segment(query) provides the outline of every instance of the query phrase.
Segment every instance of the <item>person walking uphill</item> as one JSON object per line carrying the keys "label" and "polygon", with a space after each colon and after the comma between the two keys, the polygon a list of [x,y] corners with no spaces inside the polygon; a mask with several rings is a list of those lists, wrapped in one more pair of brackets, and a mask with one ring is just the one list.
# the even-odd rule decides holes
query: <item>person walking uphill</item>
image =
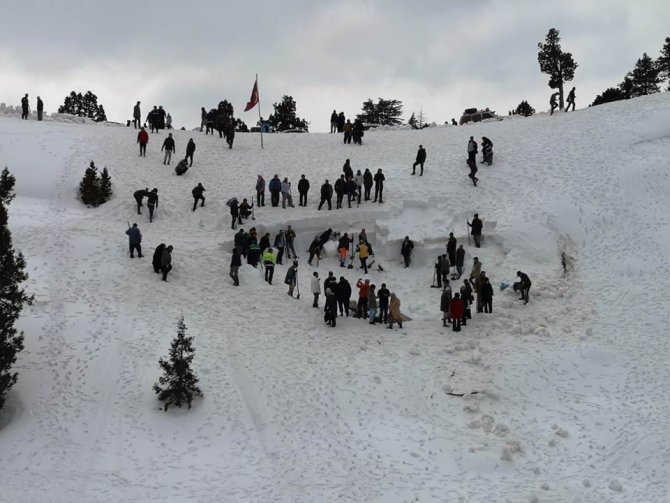
{"label": "person walking uphill", "polygon": [[264,266],[265,270],[265,281],[271,285],[274,273],[274,269],[276,261],[276,257],[274,253],[272,248],[267,248],[262,257],[262,262]]}
{"label": "person walking uphill", "polygon": [[416,175],[416,166],[419,165],[420,167],[420,172],[419,176],[423,176],[424,165],[426,158],[426,151],[421,144],[417,152],[416,159],[413,165],[413,170],[412,175]]}
{"label": "person walking uphill", "polygon": [[189,167],[192,167],[193,162],[193,158],[196,148],[196,144],[195,144],[193,139],[191,138],[187,144],[185,160],[190,160]]}
{"label": "person walking uphill", "polygon": [[478,216],[478,213],[474,213],[472,224],[468,220],[467,224],[471,229],[471,235],[473,236],[476,248],[481,248],[481,236],[483,224],[481,220]]}
{"label": "person walking uphill", "polygon": [[381,167],[374,176],[375,192],[374,202],[380,201],[379,202],[381,205],[383,202],[383,188],[385,177],[383,173]]}
{"label": "person walking uphill", "polygon": [[569,93],[566,102],[567,100],[567,106],[564,112],[568,112],[571,105],[574,112],[575,108],[575,87],[573,87]]}
{"label": "person walking uphill", "polygon": [[137,223],[134,223],[133,226],[128,228],[125,233],[129,236],[129,244],[130,258],[134,258],[134,252],[136,249],[139,259],[143,257],[141,249],[141,245],[142,237],[140,230],[138,227]]}
{"label": "person walking uphill", "polygon": [[204,207],[205,202],[205,198],[203,194],[206,189],[205,189],[201,183],[197,183],[199,184],[193,188],[192,193],[194,200],[193,211],[196,211],[198,201],[201,201],[201,207]]}
{"label": "person walking uphill", "polygon": [[173,246],[169,245],[163,250],[161,258],[161,263],[162,281],[167,281],[167,275],[172,269],[171,261],[172,259],[171,255],[173,250]]}
{"label": "person walking uphill", "polygon": [[140,148],[140,154],[138,155],[146,157],[146,146],[149,140],[149,135],[143,126],[140,130],[138,134],[137,139],[137,143],[139,144]]}
{"label": "person walking uphill", "polygon": [[158,205],[158,189],[154,188],[147,196],[147,206],[149,211],[150,223],[152,223],[153,219],[154,212]]}
{"label": "person walking uphill", "polygon": [[556,92],[551,95],[549,104],[551,108],[550,115],[553,115],[554,110],[558,108],[558,104],[556,100],[560,93]]}
{"label": "person walking uphill", "polygon": [[164,141],[161,150],[162,152],[164,149],[165,153],[163,163],[165,165],[169,165],[171,158],[173,152],[175,152],[175,143],[172,137],[172,133],[169,133],[168,137]]}
{"label": "person walking uphill", "polygon": [[478,152],[478,146],[476,141],[475,141],[473,136],[471,136],[467,146],[468,160],[472,162],[476,162],[476,155]]}

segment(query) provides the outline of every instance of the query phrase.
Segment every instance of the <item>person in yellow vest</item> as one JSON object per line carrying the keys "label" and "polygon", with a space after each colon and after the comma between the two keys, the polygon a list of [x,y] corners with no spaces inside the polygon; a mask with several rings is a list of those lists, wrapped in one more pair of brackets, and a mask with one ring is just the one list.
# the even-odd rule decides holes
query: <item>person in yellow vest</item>
{"label": "person in yellow vest", "polygon": [[366,275],[368,273],[367,264],[367,260],[369,256],[369,250],[368,246],[365,242],[361,240],[357,248],[361,265],[361,268],[363,268]]}
{"label": "person in yellow vest", "polygon": [[276,257],[274,253],[272,248],[267,248],[263,254],[261,259],[265,269],[265,281],[272,285],[272,282],[276,260]]}

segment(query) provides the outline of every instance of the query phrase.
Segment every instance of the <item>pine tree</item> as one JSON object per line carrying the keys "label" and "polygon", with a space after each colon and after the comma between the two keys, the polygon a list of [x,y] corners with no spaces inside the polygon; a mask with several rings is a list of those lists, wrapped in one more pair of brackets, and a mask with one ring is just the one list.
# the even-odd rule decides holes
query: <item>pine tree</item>
{"label": "pine tree", "polygon": [[408,119],[408,125],[409,125],[414,129],[419,129],[417,120],[414,112],[412,112],[412,116],[411,114],[409,121]]}
{"label": "pine tree", "polygon": [[633,97],[642,96],[656,93],[660,91],[659,84],[663,81],[659,75],[660,69],[654,61],[644,52],[642,58],[638,59],[634,69],[626,75],[631,81],[631,88],[630,95]]}
{"label": "pine tree", "polygon": [[[661,50],[661,54],[656,62],[660,77],[665,80],[670,80],[670,37],[665,37],[665,43]],[[670,90],[670,82],[669,84],[668,90]]]}
{"label": "pine tree", "polygon": [[376,107],[374,103],[370,98],[362,104],[362,113],[357,115],[357,119],[359,119],[365,124],[371,124],[378,125],[380,121],[376,112]]}
{"label": "pine tree", "polygon": [[303,129],[308,132],[309,123],[304,119],[298,118],[296,114],[296,101],[290,96],[284,95],[281,102],[273,104],[274,114],[271,114],[268,119],[275,131],[284,131],[292,129]]}
{"label": "pine tree", "polygon": [[106,167],[104,167],[101,176],[97,181],[97,189],[96,193],[97,197],[97,202],[96,206],[102,204],[106,202],[111,198],[112,194],[112,187],[111,178]]}
{"label": "pine tree", "polygon": [[193,398],[203,395],[197,384],[198,380],[193,373],[190,366],[194,356],[193,338],[185,336],[186,330],[183,315],[178,319],[178,333],[171,345],[169,360],[160,359],[159,364],[164,374],[159,378],[159,382],[155,384],[153,389],[158,395],[158,399],[164,403],[164,409],[166,412],[171,404],[180,407],[185,403],[190,410]]}
{"label": "pine tree", "polygon": [[521,115],[525,117],[531,116],[535,113],[535,109],[524,99],[516,108],[516,109],[512,111],[512,115]]}
{"label": "pine tree", "polygon": [[549,30],[544,43],[538,43],[538,61],[542,73],[548,74],[551,77],[548,84],[551,89],[558,89],[559,93],[559,101],[560,109],[564,108],[564,96],[563,87],[564,83],[573,80],[575,71],[578,65],[573,59],[572,54],[567,52],[563,52],[560,45],[560,38],[558,30],[553,28]]}
{"label": "pine tree", "polygon": [[633,85],[632,81],[627,75],[619,85],[619,89],[624,93],[624,99],[630,99],[632,91]]}
{"label": "pine tree", "polygon": [[57,113],[69,114],[81,117],[87,117],[97,122],[106,121],[106,117],[103,106],[97,104],[97,96],[90,91],[87,91],[85,95],[71,91],[70,95],[64,99],[64,105],[60,106]]}
{"label": "pine tree", "polygon": [[426,115],[421,108],[419,113],[417,117],[416,117],[419,129],[421,129],[426,125],[427,121],[427,117]]}
{"label": "pine tree", "polygon": [[0,178],[0,323],[0,410],[3,406],[6,394],[17,381],[18,374],[10,371],[16,361],[18,353],[23,349],[23,332],[17,334],[14,325],[19,316],[24,304],[31,305],[33,297],[26,294],[25,290],[20,288],[20,284],[27,280],[28,276],[25,272],[25,261],[23,255],[14,251],[12,244],[11,233],[8,228],[8,218],[7,207],[14,197],[13,190],[15,179],[5,167]]}
{"label": "pine tree", "polygon": [[601,94],[596,96],[591,106],[594,106],[607,103],[626,99],[626,94],[622,89],[618,88],[608,88]]}
{"label": "pine tree", "polygon": [[85,174],[80,184],[79,191],[80,199],[85,205],[98,206],[98,184],[97,169],[92,160],[89,166],[86,170]]}
{"label": "pine tree", "polygon": [[376,104],[370,99],[363,103],[362,109],[362,113],[356,116],[364,123],[379,125],[398,125],[402,124],[401,118],[403,105],[401,101],[397,100],[387,100],[379,97]]}

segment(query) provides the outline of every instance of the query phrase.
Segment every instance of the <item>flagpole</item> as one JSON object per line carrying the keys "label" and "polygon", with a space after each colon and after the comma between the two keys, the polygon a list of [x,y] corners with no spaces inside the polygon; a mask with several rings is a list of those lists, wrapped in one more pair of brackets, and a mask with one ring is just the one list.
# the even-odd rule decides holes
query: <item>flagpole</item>
{"label": "flagpole", "polygon": [[[258,108],[259,112],[260,132],[261,146],[262,150],[264,148],[263,143],[263,123],[261,115],[260,97],[260,93],[258,90]],[[258,76],[256,73],[256,82],[257,90],[259,89],[258,86]]]}

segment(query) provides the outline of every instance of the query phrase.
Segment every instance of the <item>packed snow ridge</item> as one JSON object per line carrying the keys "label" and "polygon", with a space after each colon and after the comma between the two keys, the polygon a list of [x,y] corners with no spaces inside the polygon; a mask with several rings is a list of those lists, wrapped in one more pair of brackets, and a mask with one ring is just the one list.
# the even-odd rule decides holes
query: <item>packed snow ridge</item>
{"label": "packed snow ridge", "polygon": [[[571,112],[457,127],[366,132],[362,145],[345,145],[337,134],[265,135],[263,150],[257,134],[237,134],[233,150],[223,140],[194,131],[173,131],[179,159],[190,137],[197,145],[192,168],[181,178],[163,164],[160,150],[166,131],[150,136],[146,158],[139,158],[134,129],[52,121],[22,121],[12,114],[0,113],[0,163],[16,175],[18,196],[9,209],[15,246],[25,255],[36,300],[19,321],[27,341],[16,367],[20,376],[0,417],[1,501],[228,501],[317,502],[666,501],[669,493],[670,440],[667,421],[670,414],[667,320],[670,285],[670,170],[670,94],[665,93]],[[276,173],[296,184],[302,173],[312,182],[306,208],[255,208],[255,220],[242,224],[273,235],[290,223],[296,231],[301,299],[290,299],[283,281],[288,264],[278,265],[272,286],[263,281],[262,271],[243,265],[238,288],[227,277],[234,234],[226,201],[232,197],[252,199],[257,174],[269,179]],[[353,283],[363,276],[397,294],[409,321],[392,330],[350,317],[338,318],[335,329],[324,325],[322,309],[314,309],[308,285],[315,270],[323,281],[329,270]],[[475,313],[460,333],[441,326],[440,288],[431,288],[434,260],[443,253],[450,231],[465,248],[466,277],[476,255],[495,288],[492,314]],[[182,313],[195,345],[194,369],[204,394],[190,409],[163,411],[152,389]],[[337,178],[347,157],[354,170],[383,170],[386,177],[384,205],[365,201],[350,208],[317,211],[319,185]],[[305,252],[314,235],[328,228],[357,235],[364,227],[383,271],[340,268],[333,241],[320,261],[308,267]],[[76,200],[78,183],[91,160],[110,171],[115,196],[99,208],[86,208]],[[494,145],[493,166],[479,165],[477,188],[467,179],[466,147],[469,136],[490,138]],[[154,223],[135,212],[134,190],[158,187],[160,202]],[[165,283],[152,269],[150,255],[159,243],[173,244],[173,270]],[[520,303],[511,288],[499,290],[496,285],[513,282],[519,269],[533,279],[529,304]],[[125,229],[137,221],[147,257],[130,259]],[[482,248],[468,243],[466,221],[477,212],[485,223]],[[424,176],[410,176],[419,143],[428,150]],[[406,235],[415,242],[412,265],[404,269],[399,245]],[[192,212],[191,190],[199,181],[206,189],[207,205]]]}

